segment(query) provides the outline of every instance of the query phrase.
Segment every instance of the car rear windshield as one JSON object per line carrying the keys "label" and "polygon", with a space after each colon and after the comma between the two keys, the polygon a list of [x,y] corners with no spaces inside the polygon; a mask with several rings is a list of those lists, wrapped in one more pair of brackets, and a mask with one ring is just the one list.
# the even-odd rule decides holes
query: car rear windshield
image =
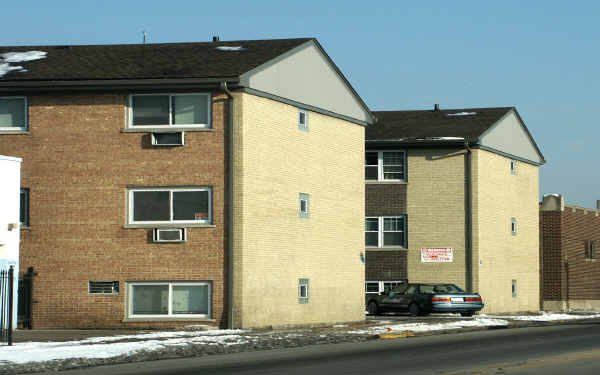
{"label": "car rear windshield", "polygon": [[456,285],[452,284],[438,284],[434,285],[420,285],[420,293],[430,294],[451,293],[463,293],[464,291]]}

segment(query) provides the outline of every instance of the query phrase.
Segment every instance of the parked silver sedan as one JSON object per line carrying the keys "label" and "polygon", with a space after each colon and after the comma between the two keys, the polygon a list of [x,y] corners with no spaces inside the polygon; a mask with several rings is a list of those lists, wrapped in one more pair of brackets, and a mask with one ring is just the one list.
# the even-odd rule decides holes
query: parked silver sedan
{"label": "parked silver sedan", "polygon": [[381,312],[385,312],[408,311],[412,316],[423,315],[427,315],[430,313],[453,312],[457,312],[464,316],[471,316],[476,312],[481,310],[484,306],[481,296],[477,293],[468,293],[457,286],[453,284],[417,284],[412,283],[405,284],[370,298],[367,304],[367,310],[369,314],[375,315]]}

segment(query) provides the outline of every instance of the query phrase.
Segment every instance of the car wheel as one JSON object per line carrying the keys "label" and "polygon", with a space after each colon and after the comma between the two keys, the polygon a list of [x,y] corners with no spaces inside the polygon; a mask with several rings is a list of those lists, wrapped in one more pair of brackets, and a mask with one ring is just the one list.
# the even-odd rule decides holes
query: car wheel
{"label": "car wheel", "polygon": [[370,302],[369,302],[367,310],[369,315],[377,315],[378,311],[378,307],[376,302],[372,301]]}
{"label": "car wheel", "polygon": [[466,317],[470,317],[474,315],[474,312],[472,311],[467,311],[463,312],[460,312],[460,315]]}
{"label": "car wheel", "polygon": [[411,303],[408,308],[409,313],[413,316],[417,316],[420,315],[421,311],[419,307],[416,303]]}

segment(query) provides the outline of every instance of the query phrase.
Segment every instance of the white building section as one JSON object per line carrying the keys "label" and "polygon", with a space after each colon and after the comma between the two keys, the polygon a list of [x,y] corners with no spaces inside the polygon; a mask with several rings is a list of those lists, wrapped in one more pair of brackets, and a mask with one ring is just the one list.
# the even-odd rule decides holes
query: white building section
{"label": "white building section", "polygon": [[14,264],[15,270],[13,309],[13,327],[17,327],[18,279],[19,248],[20,232],[20,184],[21,158],[8,157],[0,155],[0,176],[2,176],[0,183],[0,217],[0,269],[5,270]]}

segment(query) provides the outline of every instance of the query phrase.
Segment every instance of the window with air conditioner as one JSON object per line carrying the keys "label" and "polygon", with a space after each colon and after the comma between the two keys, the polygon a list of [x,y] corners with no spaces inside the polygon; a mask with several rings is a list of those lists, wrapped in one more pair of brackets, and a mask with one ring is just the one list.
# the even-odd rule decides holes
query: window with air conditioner
{"label": "window with air conditioner", "polygon": [[185,143],[185,132],[162,132],[160,133],[152,133],[152,146],[183,146]]}
{"label": "window with air conditioner", "polygon": [[130,128],[211,128],[211,95],[208,93],[187,93],[185,94],[135,94],[130,96],[129,125]]}
{"label": "window with air conditioner", "polygon": [[94,281],[90,280],[88,283],[88,294],[119,294],[119,281]]}
{"label": "window with air conditioner", "polygon": [[205,224],[212,224],[212,189],[209,187],[175,187],[169,188],[157,187],[155,188],[132,188],[128,189],[128,224],[142,224],[162,226],[168,226],[174,224],[178,227],[182,225]]}

